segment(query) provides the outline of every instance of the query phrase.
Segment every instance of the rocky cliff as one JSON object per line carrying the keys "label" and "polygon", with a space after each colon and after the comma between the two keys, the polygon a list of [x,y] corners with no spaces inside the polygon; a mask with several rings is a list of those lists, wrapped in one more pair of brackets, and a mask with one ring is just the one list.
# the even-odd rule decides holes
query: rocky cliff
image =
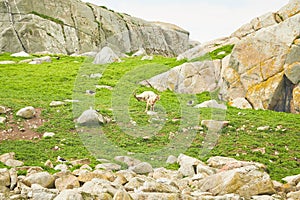
{"label": "rocky cliff", "polygon": [[[267,14],[253,19],[250,23],[244,25],[227,38],[222,38],[199,45],[189,50],[178,56],[178,59],[187,58],[191,63],[176,67],[165,73],[148,80],[149,83],[157,89],[162,90],[169,89],[181,93],[199,93],[205,91],[210,91],[219,90],[221,99],[226,101],[233,102],[237,99],[242,99],[250,104],[254,109],[268,109],[280,111],[300,113],[300,4],[300,0],[291,0],[288,4],[276,12]],[[230,44],[235,45],[231,52],[220,51]]]}
{"label": "rocky cliff", "polygon": [[96,51],[109,44],[112,48],[124,53],[135,51],[142,47],[149,53],[160,54],[170,56],[178,55],[188,48],[189,34],[188,32],[178,27],[169,24],[149,22],[124,14],[115,12],[104,7],[100,7],[89,3],[84,3],[78,0],[0,0],[0,52],[15,52],[24,51],[32,53],[36,52],[47,51],[53,53],[62,53],[66,54],[79,53],[90,51]]}

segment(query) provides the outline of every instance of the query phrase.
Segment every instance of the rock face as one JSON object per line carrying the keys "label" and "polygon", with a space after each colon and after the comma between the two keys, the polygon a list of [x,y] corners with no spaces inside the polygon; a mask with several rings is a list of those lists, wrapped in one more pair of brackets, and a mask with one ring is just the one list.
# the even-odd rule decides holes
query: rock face
{"label": "rock face", "polygon": [[164,91],[168,89],[174,91],[178,93],[184,93],[195,94],[200,93],[206,91],[212,91],[217,88],[217,83],[219,79],[220,69],[221,66],[218,61],[207,61],[203,62],[187,63],[176,67],[166,72],[156,76],[142,83],[142,84],[147,85],[149,84],[159,91]]}
{"label": "rock face", "polygon": [[15,52],[25,51],[26,52],[35,52],[48,51],[52,53],[77,54],[81,52],[97,51],[110,43],[112,49],[116,48],[122,52],[133,52],[143,47],[149,53],[168,55],[173,56],[179,54],[188,49],[189,39],[189,33],[181,28],[169,24],[148,22],[125,14],[117,13],[106,8],[75,0],[60,1],[52,0],[32,0],[22,0],[14,2],[12,1],[0,0],[0,18],[2,19],[0,23],[0,51]]}
{"label": "rock face", "polygon": [[206,54],[226,45],[235,45],[230,54],[220,60],[204,61],[184,64],[152,78],[147,82],[160,91],[168,89],[180,93],[186,93],[193,94],[207,91],[220,90],[219,96],[221,100],[229,101],[230,105],[242,108],[267,109],[278,111],[300,113],[300,91],[299,87],[300,77],[300,2],[296,0],[292,0],[276,13],[268,13],[254,19],[249,23],[244,25],[227,38],[223,38],[201,44],[179,55],[177,59],[190,59],[198,58]]}

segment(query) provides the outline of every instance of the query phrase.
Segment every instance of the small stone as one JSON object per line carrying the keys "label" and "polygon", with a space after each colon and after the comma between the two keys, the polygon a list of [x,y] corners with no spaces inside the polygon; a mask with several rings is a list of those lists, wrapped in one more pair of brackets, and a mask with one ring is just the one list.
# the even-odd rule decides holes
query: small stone
{"label": "small stone", "polygon": [[113,170],[117,171],[121,169],[121,166],[117,164],[113,163],[102,163],[104,164],[99,164],[94,168],[97,169],[112,170]]}
{"label": "small stone", "polygon": [[12,159],[8,159],[5,163],[5,165],[7,165],[9,167],[19,167],[24,165],[25,164],[21,161],[16,160]]}
{"label": "small stone", "polygon": [[43,135],[44,138],[49,137],[54,137],[55,135],[55,133],[51,132],[45,132]]}
{"label": "small stone", "polygon": [[52,162],[50,161],[52,160],[47,160],[44,165],[45,167],[54,168],[54,166]]}
{"label": "small stone", "polygon": [[57,170],[64,172],[68,171],[68,166],[65,164],[60,164],[56,166],[55,165],[54,169]]}
{"label": "small stone", "polygon": [[266,131],[270,129],[270,126],[260,126],[262,127],[258,127],[257,130],[260,131]]}
{"label": "small stone", "polygon": [[0,106],[0,114],[5,114],[7,111],[6,107],[2,106]]}
{"label": "small stone", "polygon": [[27,53],[23,51],[17,53],[11,54],[11,57],[30,57],[30,54]]}
{"label": "small stone", "polygon": [[6,65],[9,64],[16,64],[16,62],[15,61],[11,61],[7,60],[8,61],[0,61],[0,64]]}
{"label": "small stone", "polygon": [[73,161],[70,161],[71,165],[75,166],[78,165],[89,165],[91,163],[90,159],[86,158],[82,159],[76,160]]}
{"label": "small stone", "polygon": [[153,168],[152,167],[149,163],[145,162],[141,162],[143,163],[139,163],[139,164],[129,168],[129,169],[138,174],[147,174],[151,172],[153,172]]}
{"label": "small stone", "polygon": [[65,102],[59,101],[52,101],[49,105],[52,107],[56,107],[60,106],[65,105]]}
{"label": "small stone", "polygon": [[0,124],[4,124],[6,122],[6,118],[4,117],[0,117]]}
{"label": "small stone", "polygon": [[166,163],[169,164],[173,164],[177,162],[177,157],[176,157],[172,155],[170,155],[167,159]]}
{"label": "small stone", "polygon": [[18,116],[26,119],[30,119],[34,117],[36,113],[35,114],[35,110],[32,106],[28,106],[28,107],[23,108],[19,110],[16,114]]}

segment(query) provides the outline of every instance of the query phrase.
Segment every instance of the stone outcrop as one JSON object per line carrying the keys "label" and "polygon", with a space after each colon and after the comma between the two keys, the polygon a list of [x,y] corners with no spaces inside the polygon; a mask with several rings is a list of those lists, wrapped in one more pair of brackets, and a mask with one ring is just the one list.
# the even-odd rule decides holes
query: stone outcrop
{"label": "stone outcrop", "polygon": [[161,91],[168,89],[180,93],[196,94],[205,91],[212,91],[220,90],[219,99],[230,102],[230,105],[242,108],[267,109],[278,111],[300,113],[300,91],[299,87],[300,77],[300,4],[299,0],[291,0],[288,4],[276,12],[263,15],[254,19],[237,30],[230,36],[201,44],[179,55],[177,59],[187,59],[191,62],[196,58],[198,59],[217,49],[226,45],[234,45],[232,51],[224,58],[212,60],[207,59],[203,61],[192,63],[187,63],[176,67],[162,74],[156,76],[142,83],[147,84]]}
{"label": "stone outcrop", "polygon": [[24,51],[29,53],[45,51],[53,53],[74,54],[78,54],[83,52],[96,51],[108,45],[114,50],[116,49],[123,53],[136,51],[140,48],[144,48],[149,53],[159,54],[171,56],[177,55],[188,49],[189,43],[188,32],[174,25],[154,22],[150,22],[130,16],[126,14],[115,12],[104,7],[94,5],[76,0],[59,1],[49,0],[20,0],[18,1],[0,0],[0,52],[17,52]]}
{"label": "stone outcrop", "polygon": [[[217,156],[211,158],[205,163],[195,158],[182,154],[177,157],[177,162],[180,167],[178,170],[171,170],[161,167],[152,169],[149,163],[133,161],[135,159],[125,156],[119,156],[115,159],[123,162],[131,160],[128,164],[128,169],[113,168],[101,169],[93,168],[83,162],[81,164],[69,162],[71,168],[75,166],[80,167],[74,171],[62,170],[52,175],[38,167],[31,167],[13,168],[9,170],[5,168],[0,169],[0,199],[52,199],[56,200],[75,199],[126,199],[130,200],[137,199],[189,199],[193,200],[202,199],[216,200],[221,199],[231,199],[235,200],[244,199],[287,199],[299,199],[299,188],[300,175],[290,176],[282,179],[288,183],[284,184],[273,182],[270,177],[265,171],[265,166],[260,163],[241,161],[231,158]],[[17,175],[17,170],[27,170],[27,175]],[[148,168],[152,170],[142,171],[134,171],[138,168]],[[11,153],[0,156],[3,159],[15,154]],[[112,166],[118,164],[112,163],[102,163],[101,165]]]}

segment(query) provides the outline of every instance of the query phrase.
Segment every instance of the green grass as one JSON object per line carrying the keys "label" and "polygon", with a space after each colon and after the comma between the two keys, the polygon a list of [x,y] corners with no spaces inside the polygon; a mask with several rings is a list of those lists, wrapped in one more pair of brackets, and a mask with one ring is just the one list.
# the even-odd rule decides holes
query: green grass
{"label": "green grass", "polygon": [[58,24],[62,25],[65,23],[61,20],[50,16],[40,13],[36,12],[37,11],[33,11],[30,13],[38,16],[44,19],[52,21]]}
{"label": "green grass", "polygon": [[[142,80],[181,64],[186,61],[178,61],[174,58],[167,58],[156,56],[153,61],[140,61],[141,57],[133,58],[126,58],[123,62],[106,65],[91,65],[92,60],[79,57],[62,56],[60,60],[53,59],[53,63],[46,63],[39,65],[20,64],[6,65],[0,65],[0,79],[1,83],[0,96],[0,104],[13,109],[14,114],[18,109],[29,105],[42,109],[42,117],[47,121],[36,130],[41,134],[47,131],[57,133],[54,137],[31,141],[1,141],[0,146],[0,153],[15,152],[17,159],[24,161],[26,165],[43,166],[44,162],[49,159],[55,162],[58,155],[69,159],[90,158],[93,166],[98,163],[95,158],[111,158],[117,155],[125,155],[129,152],[133,153],[136,158],[142,159],[154,157],[153,164],[163,166],[165,162],[165,155],[184,153],[199,158],[204,161],[213,155],[227,156],[242,160],[261,162],[266,165],[272,178],[278,180],[286,176],[300,174],[299,149],[298,144],[300,140],[300,115],[258,110],[241,110],[230,107],[226,111],[207,109],[195,109],[185,104],[190,100],[199,103],[210,99],[213,94],[206,92],[196,95],[177,95],[170,91],[160,92],[137,84]],[[218,134],[219,137],[213,149],[207,152],[203,151],[203,141],[210,137],[209,130],[189,130],[188,128],[199,124],[202,119],[226,119],[231,123]],[[112,118],[112,122],[102,127],[75,127],[74,119],[84,110],[89,108],[90,105],[104,115]],[[136,101],[132,95],[134,91],[138,93],[147,90],[152,90],[161,95],[161,100],[157,102],[156,110],[160,114],[157,116],[150,116],[144,113],[145,103]],[[48,105],[53,100],[73,99],[80,99],[82,103],[53,108]],[[91,79],[86,77],[94,73],[103,73],[102,79]],[[95,84],[113,86],[113,90],[95,88]],[[96,96],[88,96],[84,94],[87,89],[96,90]],[[257,127],[270,125],[270,131],[257,131]],[[8,54],[0,54],[0,60],[12,60]],[[253,152],[253,149],[265,147],[266,153]],[[60,151],[52,151],[53,146],[60,146]],[[179,165],[168,165],[169,169],[176,169]],[[136,126],[132,125],[132,121],[136,121]],[[6,128],[2,124],[0,130]],[[281,126],[281,130],[277,130],[277,126]],[[6,166],[0,163],[1,168]],[[189,144],[188,148],[183,144]]]}
{"label": "green grass", "polygon": [[225,45],[223,46],[218,48],[213,51],[210,52],[205,54],[204,55],[190,60],[189,62],[194,62],[207,60],[211,60],[222,59],[231,53],[234,46],[235,45]]}

